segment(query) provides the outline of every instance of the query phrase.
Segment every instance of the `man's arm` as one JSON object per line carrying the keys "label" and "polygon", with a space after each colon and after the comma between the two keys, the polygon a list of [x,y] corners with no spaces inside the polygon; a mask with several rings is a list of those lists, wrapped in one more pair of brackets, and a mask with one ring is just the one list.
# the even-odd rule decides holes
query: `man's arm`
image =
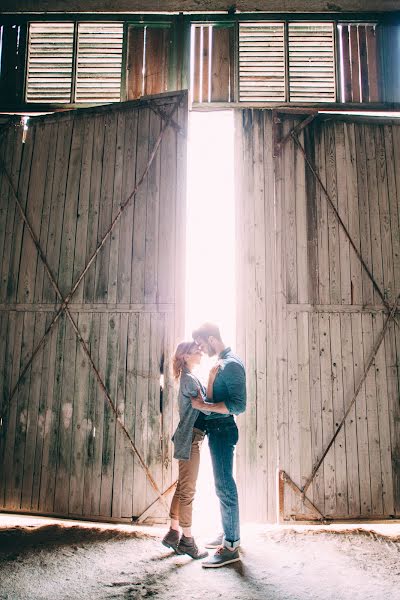
{"label": "man's arm", "polygon": [[192,407],[196,409],[206,413],[213,412],[223,414],[228,414],[230,412],[224,402],[214,403],[209,403],[204,401],[202,397],[199,392],[196,398],[192,398]]}
{"label": "man's arm", "polygon": [[224,370],[220,374],[224,381],[228,391],[228,395],[223,404],[225,405],[229,413],[237,415],[245,411],[246,407],[246,383],[245,372],[242,366],[236,362],[231,362],[226,365]]}

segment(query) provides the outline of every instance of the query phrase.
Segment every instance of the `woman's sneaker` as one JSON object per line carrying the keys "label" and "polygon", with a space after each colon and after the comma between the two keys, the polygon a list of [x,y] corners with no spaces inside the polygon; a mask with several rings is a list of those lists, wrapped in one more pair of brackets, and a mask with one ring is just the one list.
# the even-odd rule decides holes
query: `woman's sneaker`
{"label": "woman's sneaker", "polygon": [[200,559],[204,558],[208,556],[208,551],[200,551],[197,546],[193,537],[185,537],[183,534],[180,540],[176,552],[179,554],[185,554],[189,555],[192,559]]}
{"label": "woman's sneaker", "polygon": [[180,536],[178,531],[171,528],[170,528],[168,532],[163,539],[162,542],[163,545],[174,550],[176,553],[179,543]]}
{"label": "woman's sneaker", "polygon": [[222,545],[216,552],[216,553],[207,560],[202,563],[202,567],[207,568],[216,568],[236,562],[241,560],[238,548],[232,551]]}
{"label": "woman's sneaker", "polygon": [[223,538],[224,534],[223,533],[219,533],[215,539],[205,544],[205,548],[211,549],[218,548],[223,544]]}

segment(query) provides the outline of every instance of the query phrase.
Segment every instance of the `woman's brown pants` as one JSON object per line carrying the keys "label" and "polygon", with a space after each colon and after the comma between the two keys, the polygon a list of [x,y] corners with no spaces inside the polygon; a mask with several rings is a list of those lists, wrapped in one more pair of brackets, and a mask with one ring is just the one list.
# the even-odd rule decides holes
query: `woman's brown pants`
{"label": "woman's brown pants", "polygon": [[181,527],[191,527],[192,523],[192,505],[195,493],[200,461],[200,451],[201,443],[204,438],[204,432],[194,427],[191,450],[190,459],[186,461],[182,460],[178,460],[179,466],[179,474],[178,483],[171,503],[170,512],[170,519],[178,520]]}

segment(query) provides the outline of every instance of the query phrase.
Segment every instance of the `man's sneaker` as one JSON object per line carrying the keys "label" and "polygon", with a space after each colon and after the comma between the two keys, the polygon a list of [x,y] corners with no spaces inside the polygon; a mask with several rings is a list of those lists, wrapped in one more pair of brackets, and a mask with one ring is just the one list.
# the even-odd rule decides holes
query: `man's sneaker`
{"label": "man's sneaker", "polygon": [[192,559],[200,559],[204,558],[209,555],[207,551],[200,551],[197,546],[193,537],[185,537],[183,534],[176,550],[177,554],[185,554],[189,555]]}
{"label": "man's sneaker", "polygon": [[174,550],[176,552],[177,552],[177,548],[179,544],[179,533],[178,531],[171,528],[170,528],[168,532],[163,539],[162,542],[163,545]]}
{"label": "man's sneaker", "polygon": [[223,546],[221,546],[212,557],[202,563],[202,567],[207,568],[216,568],[236,562],[241,560],[238,548],[232,551]]}
{"label": "man's sneaker", "polygon": [[223,544],[223,538],[224,534],[222,533],[220,533],[215,539],[205,544],[205,548],[211,549],[218,548]]}

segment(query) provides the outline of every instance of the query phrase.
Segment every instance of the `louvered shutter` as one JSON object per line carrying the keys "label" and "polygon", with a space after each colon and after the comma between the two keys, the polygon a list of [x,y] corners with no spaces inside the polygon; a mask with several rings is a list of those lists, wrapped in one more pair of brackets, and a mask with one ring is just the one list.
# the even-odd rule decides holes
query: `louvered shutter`
{"label": "louvered shutter", "polygon": [[74,23],[31,23],[29,29],[29,38],[27,64],[26,93],[26,102],[54,103],[69,103],[71,99],[71,91],[73,60]]}
{"label": "louvered shutter", "polygon": [[289,86],[290,102],[336,102],[334,30],[332,23],[289,23]]}
{"label": "louvered shutter", "polygon": [[98,102],[120,101],[122,55],[123,41],[123,23],[80,23],[78,27],[77,60],[75,97],[76,103]]}
{"label": "louvered shutter", "polygon": [[239,25],[239,85],[241,101],[285,101],[285,58],[284,23],[245,23]]}

